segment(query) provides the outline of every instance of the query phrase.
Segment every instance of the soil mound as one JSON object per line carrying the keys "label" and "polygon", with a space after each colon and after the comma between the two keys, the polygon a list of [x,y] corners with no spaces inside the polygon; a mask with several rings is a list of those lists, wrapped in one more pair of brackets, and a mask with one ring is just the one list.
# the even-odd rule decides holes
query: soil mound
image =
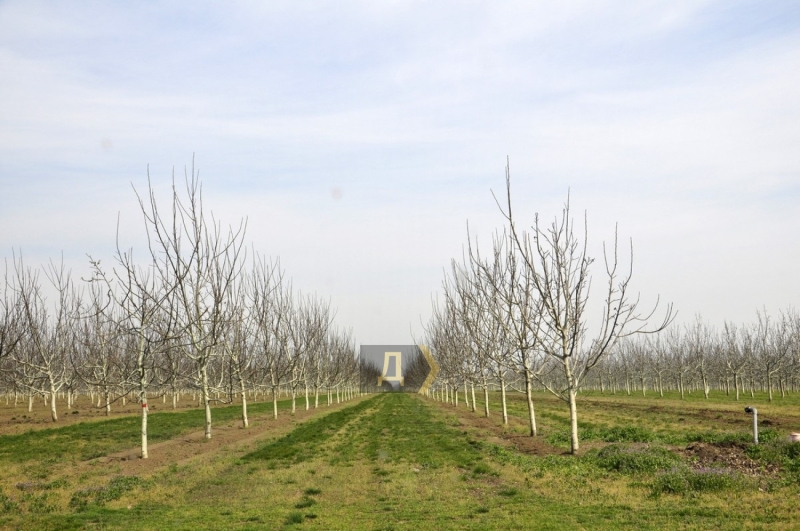
{"label": "soil mound", "polygon": [[761,463],[755,461],[746,455],[744,445],[729,442],[718,444],[712,444],[696,442],[688,444],[683,453],[696,469],[705,468],[727,468],[751,476],[775,476],[779,471],[779,466]]}

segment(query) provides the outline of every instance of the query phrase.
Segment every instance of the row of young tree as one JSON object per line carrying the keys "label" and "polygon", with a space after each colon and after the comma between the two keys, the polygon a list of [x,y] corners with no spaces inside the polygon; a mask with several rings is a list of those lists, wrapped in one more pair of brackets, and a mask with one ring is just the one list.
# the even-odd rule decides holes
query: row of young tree
{"label": "row of young tree", "polygon": [[468,406],[476,411],[475,388],[483,393],[484,414],[489,417],[489,390],[499,390],[503,422],[508,423],[507,390],[524,392],[527,403],[530,436],[537,434],[533,391],[549,391],[569,405],[572,453],[579,451],[576,396],[583,390],[617,393],[677,391],[683,399],[687,393],[701,392],[706,399],[716,389],[739,400],[742,393],[765,392],[771,402],[775,393],[795,392],[800,381],[800,314],[790,309],[775,317],[759,311],[755,323],[742,325],[727,323],[718,331],[700,321],[683,327],[670,326],[674,316],[671,305],[654,325],[650,324],[659,302],[649,311],[641,312],[639,295],[631,296],[632,250],[626,268],[621,265],[616,234],[612,246],[603,246],[604,283],[601,298],[592,307],[599,310],[599,320],[590,323],[588,316],[592,258],[587,255],[588,236],[585,216],[580,236],[571,217],[569,199],[554,222],[542,225],[537,214],[530,231],[519,230],[512,208],[510,178],[507,167],[505,200],[502,204],[495,198],[507,225],[493,237],[490,253],[483,253],[469,236],[463,259],[453,260],[443,282],[443,297],[435,302],[425,336],[441,368],[433,396],[457,404],[460,389]]}
{"label": "row of young tree", "polygon": [[621,342],[586,383],[585,387],[604,392],[641,392],[645,397],[649,389],[663,397],[665,390],[676,392],[683,398],[689,393],[700,392],[707,400],[712,389],[738,400],[744,392],[752,397],[758,392],[765,393],[771,402],[777,392],[782,399],[790,392],[796,392],[800,381],[800,314],[791,308],[775,317],[759,312],[754,323],[739,325],[726,322],[719,331],[700,321],[682,328],[672,328],[656,336]]}
{"label": "row of young tree", "polygon": [[629,261],[619,259],[617,235],[609,247],[604,246],[604,282],[601,300],[592,306],[599,308],[599,319],[590,325],[588,315],[593,259],[589,255],[586,217],[580,234],[576,230],[568,199],[558,217],[548,224],[542,222],[537,214],[530,230],[519,229],[512,205],[510,173],[507,166],[505,198],[494,198],[505,220],[505,228],[494,235],[490,252],[484,253],[469,235],[463,259],[452,262],[443,282],[443,297],[434,302],[431,320],[426,328],[426,340],[433,350],[440,369],[436,395],[457,400],[459,389],[463,388],[465,397],[475,409],[475,386],[484,393],[484,412],[488,417],[488,390],[495,385],[500,389],[503,420],[507,422],[506,392],[509,388],[521,390],[526,395],[530,436],[538,434],[533,393],[537,387],[545,389],[561,399],[569,407],[572,454],[579,450],[576,396],[602,368],[612,367],[608,361],[624,340],[641,334],[650,335],[665,329],[674,318],[671,305],[654,326],[650,324],[658,305],[647,311],[641,311],[639,297],[631,294],[632,244]]}
{"label": "row of young tree", "polygon": [[227,228],[204,210],[201,185],[193,167],[182,190],[173,184],[169,208],[161,212],[151,185],[146,197],[138,196],[149,244],[142,258],[118,245],[111,268],[90,257],[91,278],[75,281],[64,265],[52,262],[41,269],[30,268],[17,254],[7,266],[0,308],[0,383],[7,396],[27,397],[30,408],[36,395],[48,400],[52,421],[58,421],[57,399],[65,400],[69,409],[78,393],[90,394],[108,414],[117,401],[135,400],[141,404],[142,458],[148,458],[147,435],[148,399],[170,396],[174,408],[181,396],[191,392],[205,412],[205,438],[211,438],[212,404],[241,402],[243,427],[248,427],[247,400],[270,393],[275,418],[278,414],[278,397],[291,396],[293,413],[298,397],[305,399],[305,408],[318,407],[321,393],[330,401],[356,395],[359,375],[352,334],[335,327],[329,303],[319,298],[295,293],[278,260],[269,260],[255,254],[248,259],[244,242],[246,222]]}

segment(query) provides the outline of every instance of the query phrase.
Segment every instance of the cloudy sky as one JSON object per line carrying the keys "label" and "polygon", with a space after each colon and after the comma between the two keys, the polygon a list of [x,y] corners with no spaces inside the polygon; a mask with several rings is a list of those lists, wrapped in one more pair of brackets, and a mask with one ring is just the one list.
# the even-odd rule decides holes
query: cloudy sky
{"label": "cloudy sky", "polygon": [[800,289],[800,7],[795,1],[459,2],[49,2],[0,0],[0,258],[20,251],[30,265],[62,255],[78,276],[87,272],[87,253],[110,263],[119,215],[123,244],[141,248],[144,234],[133,190],[146,188],[147,167],[159,193],[166,191],[174,168],[179,178],[194,157],[203,182],[206,205],[226,224],[248,218],[248,240],[259,253],[279,257],[296,288],[328,298],[338,310],[337,322],[364,343],[405,343],[421,330],[450,259],[461,255],[467,223],[484,243],[502,222],[490,192],[502,190],[506,156],[510,157],[514,200],[521,220],[530,223],[537,211],[547,220],[556,215],[569,190],[576,215],[587,213],[592,252],[597,254],[618,223],[620,236],[634,239],[634,287],[650,303],[658,296],[674,303],[684,323],[700,315],[711,323],[753,320],[757,308],[775,312],[798,304]]}

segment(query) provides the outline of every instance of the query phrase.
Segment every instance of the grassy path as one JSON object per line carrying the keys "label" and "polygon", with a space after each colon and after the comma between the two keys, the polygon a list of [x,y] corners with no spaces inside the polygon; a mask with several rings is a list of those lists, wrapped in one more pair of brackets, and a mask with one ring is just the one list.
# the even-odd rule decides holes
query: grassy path
{"label": "grassy path", "polygon": [[371,397],[311,418],[280,437],[233,453],[220,454],[190,465],[169,468],[147,478],[118,478],[99,490],[75,492],[72,507],[54,507],[51,514],[6,515],[0,518],[0,527],[27,529],[236,529],[415,530],[474,529],[799,529],[798,487],[787,487],[776,496],[768,492],[746,492],[750,506],[740,504],[741,491],[726,491],[683,496],[650,496],[647,476],[625,475],[602,468],[591,456],[579,458],[561,456],[533,457],[483,442],[462,430],[457,412],[415,395],[390,394]]}

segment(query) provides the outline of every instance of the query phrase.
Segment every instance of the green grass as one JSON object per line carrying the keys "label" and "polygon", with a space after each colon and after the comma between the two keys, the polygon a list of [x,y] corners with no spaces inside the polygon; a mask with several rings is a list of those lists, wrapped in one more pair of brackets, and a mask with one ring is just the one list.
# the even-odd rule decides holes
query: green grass
{"label": "green grass", "polygon": [[[354,402],[334,411],[324,410],[277,439],[181,466],[166,468],[150,478],[110,479],[99,488],[89,490],[68,486],[30,492],[36,499],[22,500],[20,494],[6,490],[0,494],[0,527],[27,529],[243,529],[417,530],[478,529],[787,529],[798,528],[800,485],[789,482],[764,488],[724,469],[697,469],[657,441],[641,442],[635,439],[663,436],[662,416],[657,416],[651,426],[645,416],[635,430],[616,428],[602,408],[586,417],[599,435],[596,448],[576,457],[561,455],[534,456],[490,441],[488,432],[463,427],[451,410],[414,395],[385,394]],[[759,447],[760,459],[789,464],[796,462],[800,449],[775,438]],[[72,508],[50,495],[59,489],[87,501]],[[620,417],[629,420],[638,413],[617,407]],[[678,435],[695,431],[700,422],[692,422],[691,430],[675,429]],[[547,428],[558,427],[558,421],[548,419]],[[601,437],[622,442],[605,443]]]}
{"label": "green grass", "polygon": [[[114,419],[76,423],[67,426],[33,430],[21,434],[0,436],[0,461],[15,462],[19,463],[42,460],[44,456],[54,456],[60,459],[75,459],[84,460],[135,447],[141,442],[140,428],[142,419],[138,416],[128,416]],[[192,430],[203,429],[205,416],[204,409],[194,409],[189,411],[152,413],[148,415],[148,442],[153,443],[170,439]],[[241,405],[212,408],[212,425],[241,419]],[[273,406],[271,402],[260,402],[248,406],[249,415],[256,415],[271,412]],[[279,410],[287,410],[291,405],[290,399],[278,402]]]}
{"label": "green grass", "polygon": [[373,399],[361,402],[357,405],[336,411],[318,419],[314,419],[304,423],[285,436],[271,442],[259,449],[244,456],[244,461],[259,460],[266,461],[271,463],[278,462],[285,466],[305,461],[319,454],[321,445],[346,424],[370,406]]}
{"label": "green grass", "polygon": [[[777,416],[790,418],[800,426],[800,393],[789,394],[783,399],[776,397],[770,404],[765,393],[756,393],[755,399],[743,394],[739,402],[722,392],[712,391],[707,401],[700,392],[689,393],[682,401],[676,392],[667,392],[663,398],[649,391],[647,398],[635,393],[631,395],[593,392],[581,393],[578,398],[579,437],[582,442],[657,442],[673,445],[683,445],[693,442],[732,442],[744,444],[751,440],[751,419],[743,410],[745,405],[756,405],[759,410],[759,418],[763,421]],[[569,448],[569,415],[565,404],[549,393],[537,392],[533,397],[540,433],[549,443],[563,449]],[[509,392],[507,403],[509,414],[521,420],[527,418],[527,405],[522,394]],[[492,392],[489,401],[491,416],[498,418],[501,407],[499,393]],[[482,412],[484,405],[482,393],[476,393],[478,415]],[[459,407],[464,409],[463,399]]]}

